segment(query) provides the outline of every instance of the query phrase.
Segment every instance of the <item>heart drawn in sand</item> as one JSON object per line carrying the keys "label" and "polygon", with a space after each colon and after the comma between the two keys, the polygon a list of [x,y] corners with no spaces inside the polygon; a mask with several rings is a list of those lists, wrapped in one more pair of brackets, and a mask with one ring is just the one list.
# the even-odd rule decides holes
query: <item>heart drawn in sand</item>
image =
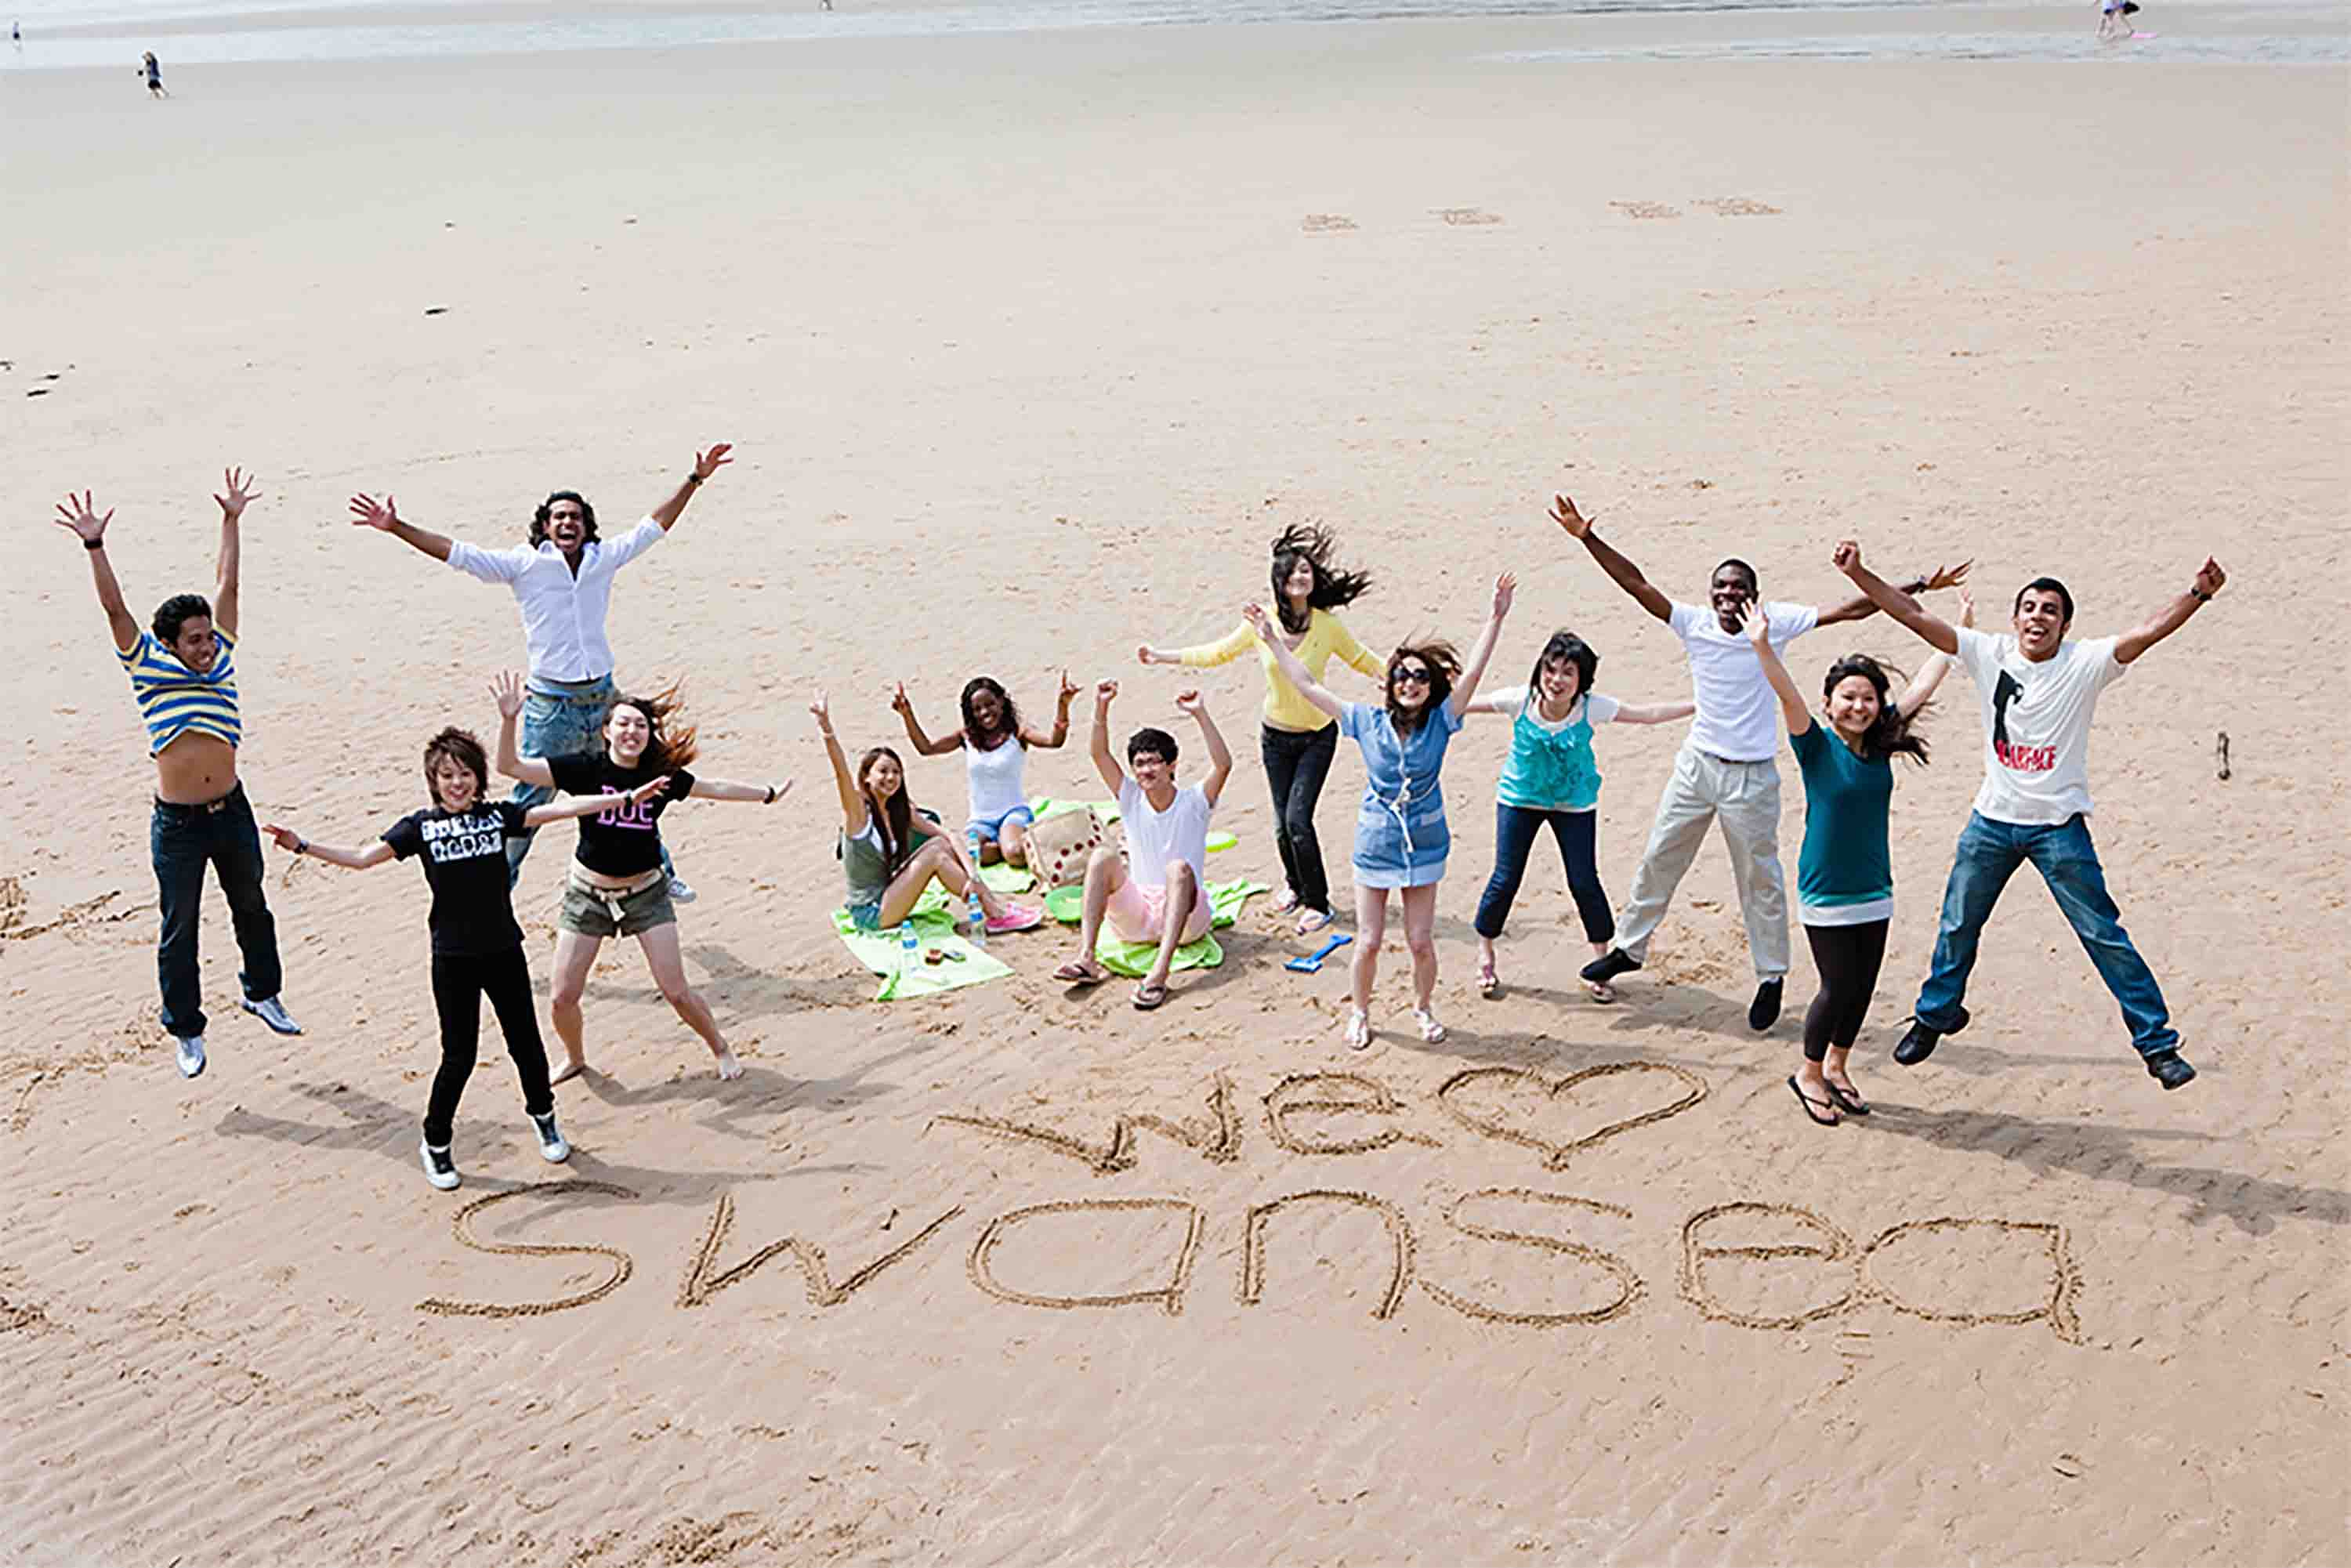
{"label": "heart drawn in sand", "polygon": [[[1705,1080],[1686,1069],[1669,1064],[1634,1061],[1595,1065],[1548,1083],[1540,1073],[1512,1066],[1466,1069],[1447,1080],[1437,1091],[1437,1101],[1448,1115],[1476,1133],[1541,1151],[1545,1169],[1563,1169],[1574,1154],[1631,1129],[1667,1118],[1694,1106],[1709,1092]],[[1658,1074],[1673,1079],[1686,1088],[1681,1097],[1656,1108],[1604,1124],[1595,1130],[1566,1141],[1541,1134],[1541,1126],[1573,1090],[1593,1079],[1629,1073]],[[1541,1097],[1537,1106],[1513,1113],[1504,1104],[1481,1113],[1457,1102],[1457,1093],[1472,1084],[1494,1080],[1516,1091],[1532,1090]]]}

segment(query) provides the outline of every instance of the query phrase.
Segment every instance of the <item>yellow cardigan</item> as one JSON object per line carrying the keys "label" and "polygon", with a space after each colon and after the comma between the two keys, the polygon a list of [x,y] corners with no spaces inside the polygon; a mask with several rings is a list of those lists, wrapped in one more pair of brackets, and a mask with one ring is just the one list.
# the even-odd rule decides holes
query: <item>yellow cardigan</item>
{"label": "yellow cardigan", "polygon": [[[1332,724],[1334,719],[1312,705],[1280,671],[1270,650],[1265,647],[1246,621],[1220,642],[1176,650],[1176,658],[1185,667],[1206,668],[1227,664],[1256,646],[1268,685],[1261,716],[1270,727],[1297,732],[1313,732]],[[1318,684],[1322,683],[1329,660],[1334,655],[1364,674],[1376,678],[1384,674],[1384,663],[1364,647],[1334,615],[1317,608],[1311,612],[1310,627],[1293,654]]]}

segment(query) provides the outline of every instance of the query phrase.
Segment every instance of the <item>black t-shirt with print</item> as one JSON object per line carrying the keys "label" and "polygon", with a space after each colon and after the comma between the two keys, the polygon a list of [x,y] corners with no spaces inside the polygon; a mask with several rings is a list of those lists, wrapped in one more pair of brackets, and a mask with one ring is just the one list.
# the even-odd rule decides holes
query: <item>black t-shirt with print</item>
{"label": "black t-shirt with print", "polygon": [[512,910],[506,851],[507,839],[522,831],[526,807],[503,800],[456,814],[441,809],[420,810],[400,820],[381,836],[399,859],[419,857],[433,895],[428,922],[434,956],[483,956],[519,948],[524,937]]}
{"label": "black t-shirt with print", "polygon": [[[694,776],[683,768],[670,768],[668,790],[638,806],[621,803],[598,814],[579,819],[578,861],[591,871],[611,877],[635,876],[654,869],[661,862],[657,819],[668,804],[686,797],[694,783]],[[606,754],[600,752],[548,758],[548,764],[558,789],[572,795],[626,794],[657,776],[654,770],[642,766],[627,769],[613,763]]]}

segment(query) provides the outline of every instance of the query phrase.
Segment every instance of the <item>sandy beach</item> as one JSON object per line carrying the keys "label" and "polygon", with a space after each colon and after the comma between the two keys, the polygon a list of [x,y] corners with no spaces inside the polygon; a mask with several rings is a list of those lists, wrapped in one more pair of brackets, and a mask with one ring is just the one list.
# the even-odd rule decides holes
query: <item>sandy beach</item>
{"label": "sandy beach", "polygon": [[[1581,63],[1545,54],[1751,25],[1706,16],[1105,29],[179,72],[150,105],[126,62],[0,82],[8,618],[26,717],[0,821],[0,1559],[24,1563],[2330,1563],[2351,1560],[2351,1161],[2344,1147],[2346,747],[2321,635],[2346,565],[2351,133],[2341,68],[1830,61]],[[820,686],[850,748],[900,739],[889,684],[944,722],[971,674],[1046,706],[1061,669],[1123,682],[1114,718],[1176,727],[1180,672],[1137,666],[1137,643],[1221,635],[1265,588],[1265,544],[1283,525],[1321,521],[1380,582],[1347,613],[1366,643],[1475,634],[1498,570],[1521,582],[1495,679],[1520,680],[1544,636],[1573,626],[1601,652],[1599,688],[1635,702],[1684,695],[1680,649],[1542,517],[1561,489],[1669,592],[1694,599],[1722,556],[1759,566],[1767,596],[1841,599],[1830,550],[1856,535],[1889,575],[1971,556],[1986,612],[2032,575],[2074,585],[2083,634],[2116,632],[2166,600],[2210,553],[2229,589],[2102,700],[2095,836],[2129,930],[2160,977],[2201,1078],[2165,1095],[2142,1072],[2111,1001],[2037,879],[2012,884],[1969,998],[1976,1022],[1923,1068],[1887,1060],[1980,773],[1973,689],[1955,676],[1893,810],[1896,909],[1857,1075],[1877,1103],[1833,1132],[1802,1119],[1783,1083],[1813,976],[1800,938],[1788,1019],[1759,1039],[1744,1027],[1751,980],[1729,872],[1711,843],[1658,936],[1648,968],[1595,1007],[1573,977],[1588,950],[1546,844],[1504,942],[1505,995],[1470,986],[1505,725],[1476,721],[1447,766],[1453,870],[1439,903],[1449,1039],[1425,1046],[1399,944],[1383,967],[1382,1032],[1353,1054],[1339,1031],[1347,979],[1257,901],[1146,1017],[1120,987],[1072,998],[1049,978],[1065,939],[1023,935],[994,948],[1011,978],[876,1005],[828,916],[838,815],[807,703]],[[488,1029],[457,1129],[466,1186],[424,1185],[415,1144],[436,1059],[423,889],[406,866],[360,875],[271,853],[287,999],[308,1033],[282,1040],[236,1012],[235,949],[208,894],[211,1070],[183,1083],[156,1019],[151,765],[74,541],[47,524],[68,486],[117,508],[110,554],[142,616],[172,591],[209,590],[219,470],[256,470],[265,497],[246,515],[240,768],[259,815],[362,843],[423,801],[417,754],[444,723],[495,731],[486,683],[523,644],[510,599],[346,524],[353,490],[390,491],[405,517],[485,545],[517,542],[549,489],[574,486],[622,527],[669,493],[696,448],[737,443],[738,461],[630,569],[611,626],[627,685],[684,680],[710,772],[799,789],[774,810],[695,803],[666,817],[695,978],[749,1066],[722,1086],[624,943],[590,986],[592,1059],[602,1071],[558,1092],[576,1154],[550,1168]],[[1253,662],[1202,683],[1239,757],[1211,872],[1277,882]],[[1600,862],[1622,902],[1679,727],[1601,736]],[[517,892],[542,999],[569,828],[550,829]],[[1846,646],[1916,666],[1924,650],[1874,620],[1800,643],[1807,684]],[[1343,747],[1320,816],[1342,883],[1363,768]],[[1032,789],[1099,795],[1081,743],[1029,769]],[[960,820],[961,764],[912,766],[914,799]],[[1970,11],[1971,29],[2046,26],[2046,12]],[[1792,871],[1802,792],[1792,763],[1781,840]],[[1915,26],[1886,16],[1821,17],[1814,31]]]}

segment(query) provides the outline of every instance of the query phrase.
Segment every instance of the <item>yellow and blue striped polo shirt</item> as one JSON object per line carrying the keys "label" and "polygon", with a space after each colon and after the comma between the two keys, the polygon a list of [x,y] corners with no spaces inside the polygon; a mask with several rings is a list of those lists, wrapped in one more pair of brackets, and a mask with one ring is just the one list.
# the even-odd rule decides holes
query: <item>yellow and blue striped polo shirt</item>
{"label": "yellow and blue striped polo shirt", "polygon": [[159,754],[183,734],[193,731],[212,736],[235,747],[241,741],[241,724],[234,664],[234,638],[215,630],[218,650],[211,668],[200,674],[191,670],[149,631],[142,630],[133,648],[116,652],[129,677],[150,737],[152,756]]}

